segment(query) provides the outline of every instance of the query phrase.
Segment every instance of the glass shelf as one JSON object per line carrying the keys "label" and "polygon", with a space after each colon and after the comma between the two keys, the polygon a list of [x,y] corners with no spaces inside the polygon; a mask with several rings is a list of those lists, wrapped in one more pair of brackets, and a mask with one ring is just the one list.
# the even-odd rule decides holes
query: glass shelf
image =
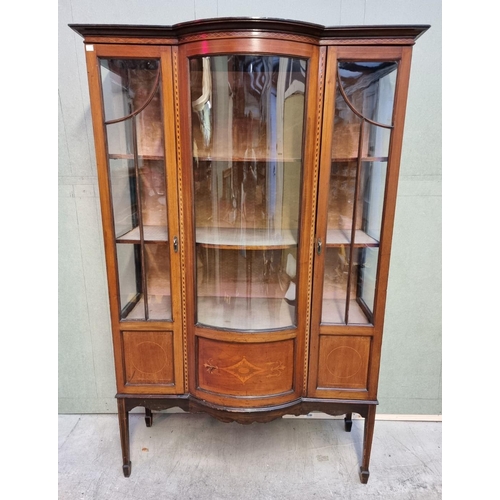
{"label": "glass shelf", "polygon": [[[351,241],[351,234],[350,230],[340,229],[327,229],[327,238],[326,243],[327,247],[336,247],[344,245],[350,245]],[[355,234],[354,247],[375,247],[379,246],[379,242],[375,239],[371,237],[363,231],[356,229]]]}
{"label": "glass shelf", "polygon": [[199,324],[225,329],[250,331],[255,330],[273,330],[287,328],[294,323],[295,307],[289,304],[283,299],[275,299],[254,297],[250,298],[228,297],[203,297],[198,297],[197,304],[198,316],[197,320]]}
{"label": "glass shelf", "polygon": [[[168,320],[169,312],[171,309],[171,297],[168,295],[153,295],[148,298],[148,306],[149,320]],[[135,320],[144,321],[144,310],[145,306],[144,302],[144,298],[141,297],[127,315],[125,319],[134,321]]]}
{"label": "glass shelf", "polygon": [[297,245],[297,230],[289,230],[285,229],[278,232],[274,232],[263,229],[235,228],[210,228],[198,227],[196,230],[196,243],[203,247],[207,247],[233,249],[260,250],[268,249],[289,248]]}
{"label": "glass shelf", "polygon": [[[159,243],[164,243],[168,241],[168,230],[166,226],[160,226],[144,225],[143,230],[144,242]],[[130,231],[121,236],[117,238],[117,243],[135,243],[140,242],[140,230],[139,225]]]}
{"label": "glass shelf", "polygon": [[[322,304],[322,323],[331,324],[340,324],[344,322],[345,308],[345,300],[341,299],[330,299],[324,298]],[[349,323],[368,325],[369,322],[362,309],[356,300],[349,300]]]}
{"label": "glass shelf", "polygon": [[[113,153],[108,155],[110,160],[134,160],[134,155],[131,153],[122,153],[124,154],[117,153]],[[138,154],[137,159],[141,161],[147,160],[156,161],[163,161],[164,157],[160,155],[144,155]]]}

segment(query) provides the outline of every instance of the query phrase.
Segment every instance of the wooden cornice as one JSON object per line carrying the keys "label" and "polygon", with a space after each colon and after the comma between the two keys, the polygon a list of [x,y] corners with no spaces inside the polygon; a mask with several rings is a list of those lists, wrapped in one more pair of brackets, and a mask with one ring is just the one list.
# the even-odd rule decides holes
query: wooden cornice
{"label": "wooden cornice", "polygon": [[149,25],[97,24],[70,24],[69,27],[82,36],[86,41],[107,40],[132,40],[137,39],[161,40],[177,41],[178,44],[189,40],[194,37],[211,36],[238,32],[242,34],[246,33],[251,36],[258,36],[272,33],[291,36],[306,37],[319,44],[324,43],[335,43],[335,41],[361,41],[369,39],[375,41],[412,45],[430,26],[426,25],[392,25],[327,27],[317,24],[300,21],[269,18],[231,18],[230,17],[194,20],[169,26]]}

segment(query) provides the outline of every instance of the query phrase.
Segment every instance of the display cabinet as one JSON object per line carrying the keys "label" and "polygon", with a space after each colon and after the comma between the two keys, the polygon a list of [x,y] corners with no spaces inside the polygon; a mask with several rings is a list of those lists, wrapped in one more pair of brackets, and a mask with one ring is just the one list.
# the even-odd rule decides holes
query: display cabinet
{"label": "display cabinet", "polygon": [[264,422],[289,414],[298,415],[316,411],[345,416],[345,430],[351,430],[353,412],[365,420],[361,481],[367,483],[374,424],[390,252],[412,45],[429,26],[326,27],[295,21],[227,18],[196,21],[171,26],[71,25],[83,38],[86,51],[100,193],[116,373],[118,410],[125,476],[131,475],[128,416],[132,408],[144,406],[147,426],[152,424],[153,412],[173,407],[207,413],[223,421]]}

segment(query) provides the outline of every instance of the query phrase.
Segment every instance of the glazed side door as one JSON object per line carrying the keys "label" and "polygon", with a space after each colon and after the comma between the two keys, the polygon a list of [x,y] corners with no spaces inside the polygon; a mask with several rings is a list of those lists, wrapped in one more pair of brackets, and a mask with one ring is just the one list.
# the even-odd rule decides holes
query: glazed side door
{"label": "glazed side door", "polygon": [[323,398],[376,400],[390,252],[410,63],[411,47],[388,46],[382,47],[332,47],[328,48],[317,220],[316,225],[316,248],[314,270],[314,288],[311,327],[311,346],[308,396]]}
{"label": "glazed side door", "polygon": [[174,88],[171,46],[150,46],[86,44],[86,53],[91,97],[107,271],[118,392],[136,394],[177,394],[184,393],[182,296],[179,245],[179,229]]}

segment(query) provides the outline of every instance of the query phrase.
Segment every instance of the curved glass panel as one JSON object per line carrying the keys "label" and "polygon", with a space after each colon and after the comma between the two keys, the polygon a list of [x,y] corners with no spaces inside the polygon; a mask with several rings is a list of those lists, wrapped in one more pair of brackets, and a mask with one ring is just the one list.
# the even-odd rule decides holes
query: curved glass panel
{"label": "curved glass panel", "polygon": [[172,320],[170,281],[170,259],[168,243],[166,185],[161,92],[159,84],[160,66],[158,60],[112,59],[100,59],[103,95],[106,123],[106,137],[116,246],[121,308],[121,319],[138,320]]}
{"label": "curved glass panel", "polygon": [[212,57],[195,57],[190,60],[190,80],[192,111],[193,161],[197,273],[197,323],[217,328],[252,331],[293,327],[296,323],[295,298],[299,233],[306,61],[288,57],[244,55],[221,55]]}
{"label": "curved glass panel", "polygon": [[338,62],[338,73],[332,141],[332,158],[330,175],[322,314],[322,322],[330,324],[368,324],[373,322],[381,226],[384,201],[387,166],[392,128],[392,119],[397,68],[397,62],[355,61]]}

